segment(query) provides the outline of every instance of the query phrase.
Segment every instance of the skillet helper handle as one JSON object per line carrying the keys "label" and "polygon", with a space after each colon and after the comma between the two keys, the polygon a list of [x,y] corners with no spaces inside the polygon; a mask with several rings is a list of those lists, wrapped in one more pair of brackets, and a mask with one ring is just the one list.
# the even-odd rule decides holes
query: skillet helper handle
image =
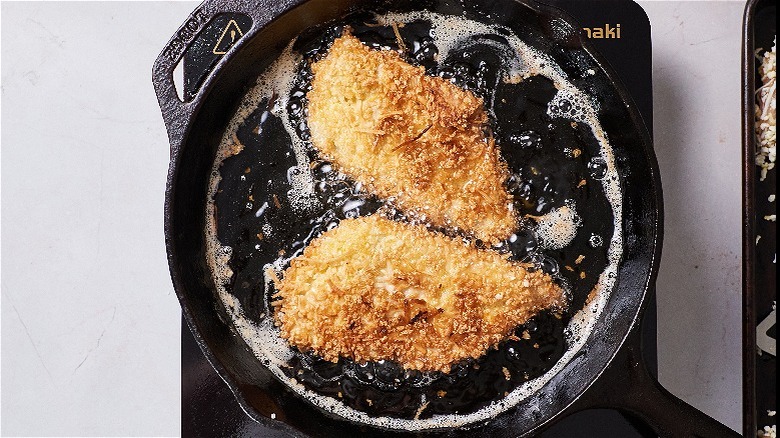
{"label": "skillet helper handle", "polygon": [[[212,23],[217,16],[224,14],[243,14],[251,19],[251,27],[241,30],[242,38],[219,55],[229,56],[235,47],[241,46],[260,28],[268,24],[271,20],[305,0],[276,0],[271,2],[260,0],[232,0],[227,2],[222,0],[205,0],[192,12],[171,38],[154,63],[152,71],[152,80],[167,130],[171,147],[171,156],[176,155],[188,130],[193,114],[200,105],[204,97],[208,80],[204,82],[191,98],[184,101],[179,98],[173,78],[174,71],[186,52],[196,41],[199,34]],[[212,71],[216,71],[219,67],[215,67]],[[225,59],[219,59],[220,64]]]}
{"label": "skillet helper handle", "polygon": [[587,392],[575,403],[574,410],[581,410],[595,408],[605,408],[618,410],[640,420],[647,425],[661,438],[686,438],[691,437],[702,438],[741,437],[741,435],[673,395],[660,384],[649,372],[642,357],[638,323],[632,330],[622,349],[604,372]]}
{"label": "skillet helper handle", "polygon": [[172,157],[180,147],[197,98],[192,99],[189,103],[179,99],[173,77],[175,69],[186,51],[203,28],[217,13],[209,12],[208,3],[205,2],[195,9],[170,39],[154,63],[152,71],[152,80],[167,130],[171,147]]}

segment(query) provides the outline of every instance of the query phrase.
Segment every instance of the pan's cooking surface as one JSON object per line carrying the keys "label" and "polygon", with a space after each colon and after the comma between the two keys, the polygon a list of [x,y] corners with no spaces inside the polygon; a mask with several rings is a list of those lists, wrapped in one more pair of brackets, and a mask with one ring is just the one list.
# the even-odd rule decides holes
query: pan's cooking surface
{"label": "pan's cooking surface", "polygon": [[[558,92],[554,81],[539,74],[514,84],[503,80],[507,67],[508,34],[472,35],[437,62],[440,50],[428,20],[413,20],[397,30],[404,41],[406,59],[485,98],[494,134],[513,175],[508,184],[521,214],[552,217],[565,206],[578,212],[579,229],[570,244],[556,250],[538,235],[534,220],[524,218],[514,236],[496,249],[511,252],[514,259],[526,261],[551,274],[571,292],[571,310],[559,316],[546,311],[515,331],[515,339],[510,339],[478,360],[463,361],[450,374],[407,372],[392,362],[357,364],[345,359],[334,365],[308,353],[294,352],[280,368],[284,375],[302,384],[305,388],[373,416],[423,419],[438,414],[464,414],[479,410],[551,369],[567,350],[572,339],[565,332],[574,312],[582,308],[609,263],[610,242],[615,232],[613,209],[602,182],[610,173],[609,161],[591,127],[574,117],[558,117],[571,111],[572,101],[555,97]],[[228,291],[235,297],[246,319],[268,326],[272,288],[267,288],[263,268],[273,263],[280,269],[312,239],[342,219],[376,212],[384,203],[361,189],[360,185],[336,172],[309,144],[306,123],[306,95],[311,83],[309,64],[325,53],[330,42],[349,24],[354,34],[371,47],[399,49],[394,28],[377,24],[371,14],[355,14],[338,24],[305,32],[291,48],[303,57],[288,96],[267,95],[241,117],[223,146],[234,148],[240,144],[241,151],[224,159],[218,169],[214,198],[218,244],[230,247]],[[309,165],[301,168],[301,152]],[[409,220],[397,211],[395,219]],[[314,190],[298,189],[310,183]],[[583,69],[583,75],[596,73]]]}

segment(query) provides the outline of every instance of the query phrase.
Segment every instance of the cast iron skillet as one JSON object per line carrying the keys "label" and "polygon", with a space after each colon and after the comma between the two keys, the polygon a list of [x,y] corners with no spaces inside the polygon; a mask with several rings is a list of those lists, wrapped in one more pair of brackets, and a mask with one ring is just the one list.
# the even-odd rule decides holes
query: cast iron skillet
{"label": "cast iron skillet", "polygon": [[[206,0],[189,17],[156,60],[153,70],[153,81],[168,131],[171,149],[165,208],[165,236],[172,279],[187,322],[207,358],[235,394],[241,406],[256,422],[298,436],[400,436],[405,434],[375,429],[335,418],[304,401],[272,376],[231,328],[231,322],[218,299],[206,261],[204,235],[206,197],[211,168],[221,136],[242,95],[257,76],[278,55],[289,40],[308,27],[341,17],[353,9],[377,7],[377,3],[364,0]],[[662,232],[662,196],[657,164],[648,133],[631,100],[599,55],[589,49],[572,21],[557,10],[544,6],[512,0],[477,0],[466,5],[445,0],[412,1],[400,0],[391,4],[395,10],[430,9],[440,11],[454,4],[475,15],[504,19],[528,43],[551,55],[565,70],[575,68],[578,59],[588,58],[600,71],[584,86],[601,105],[599,118],[613,145],[624,191],[624,253],[615,288],[589,339],[579,353],[537,393],[487,423],[475,425],[468,430],[446,430],[415,434],[459,437],[530,436],[568,414],[588,408],[603,407],[615,408],[644,420],[662,437],[708,437],[739,435],[669,393],[649,374],[641,358],[639,326],[646,298],[652,293],[660,256]],[[221,58],[196,95],[186,103],[177,97],[172,77],[173,70],[194,37],[211,19],[222,13],[240,13],[252,18],[252,28]]]}

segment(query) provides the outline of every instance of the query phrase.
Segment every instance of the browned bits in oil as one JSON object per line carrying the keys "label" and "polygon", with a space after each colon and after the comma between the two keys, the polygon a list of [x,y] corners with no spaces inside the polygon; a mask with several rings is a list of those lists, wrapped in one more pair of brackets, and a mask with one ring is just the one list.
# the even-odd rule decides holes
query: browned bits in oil
{"label": "browned bits in oil", "polygon": [[427,401],[421,404],[421,405],[415,413],[414,419],[417,420],[425,409],[427,408],[430,402]]}
{"label": "browned bits in oil", "polygon": [[585,279],[586,277],[586,273],[583,271],[581,271],[579,275],[580,279]]}
{"label": "browned bits in oil", "polygon": [[267,268],[264,272],[265,272],[265,277],[270,279],[273,283],[278,285],[280,282],[280,280],[275,269],[271,268]]}
{"label": "browned bits in oil", "polygon": [[262,232],[258,232],[256,235],[257,239],[259,240],[263,240],[264,238],[264,236]]}
{"label": "browned bits in oil", "polygon": [[506,380],[511,380],[511,374],[509,370],[505,367],[502,367],[502,371],[504,375]]}
{"label": "browned bits in oil", "polygon": [[391,25],[391,26],[395,35],[396,41],[399,47],[399,48],[402,52],[406,52],[407,48],[403,39],[400,34],[399,29],[399,24],[395,22],[394,21]]}
{"label": "browned bits in oil", "polygon": [[585,256],[581,254],[582,255],[579,255],[575,261],[575,264],[580,264],[585,258]]}
{"label": "browned bits in oil", "polygon": [[565,269],[571,272],[574,272],[575,271],[574,268],[569,265],[565,265]]}
{"label": "browned bits in oil", "polygon": [[583,179],[578,183],[577,188],[580,188],[586,185],[587,183],[588,182],[584,179]]}
{"label": "browned bits in oil", "polygon": [[234,133],[232,137],[232,141],[228,148],[228,152],[227,150],[228,155],[232,156],[237,154],[241,152],[244,148],[244,146],[238,138],[236,134]]}
{"label": "browned bits in oil", "polygon": [[281,209],[281,204],[276,194],[272,194],[274,195],[272,196],[273,202],[277,209]]}
{"label": "browned bits in oil", "polygon": [[571,151],[572,158],[576,158],[580,156],[582,152],[580,149],[576,148]]}
{"label": "browned bits in oil", "polygon": [[441,398],[445,397],[447,393],[445,390],[438,390],[437,392],[437,396]]}

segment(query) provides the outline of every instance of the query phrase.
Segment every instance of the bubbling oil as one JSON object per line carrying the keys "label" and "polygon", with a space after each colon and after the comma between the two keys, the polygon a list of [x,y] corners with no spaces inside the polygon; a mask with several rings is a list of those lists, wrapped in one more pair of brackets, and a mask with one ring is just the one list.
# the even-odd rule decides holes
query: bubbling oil
{"label": "bubbling oil", "polygon": [[[224,133],[212,172],[206,216],[207,258],[220,298],[235,327],[257,358],[285,384],[320,408],[352,421],[385,428],[411,431],[462,426],[491,418],[509,409],[537,391],[577,353],[586,340],[613,287],[622,250],[622,213],[620,185],[610,145],[596,117],[597,107],[585,93],[575,88],[551,59],[527,46],[507,29],[458,17],[426,12],[374,16],[356,15],[315,34],[292,41],[245,97]],[[425,217],[412,217],[394,208],[392,199],[379,199],[319,157],[309,141],[306,94],[311,88],[310,64],[326,54],[330,42],[341,34],[346,24],[362,42],[378,50],[398,50],[408,62],[425,67],[426,73],[444,78],[484,98],[494,135],[511,172],[507,187],[523,217],[512,237],[492,248],[551,274],[570,294],[572,311],[562,314],[543,312],[516,330],[511,337],[479,359],[464,360],[446,374],[405,370],[391,361],[356,363],[345,358],[335,364],[289,347],[273,324],[272,305],[273,281],[311,241],[346,218],[381,213],[398,220],[426,224]],[[435,230],[466,239],[456,230]]]}

